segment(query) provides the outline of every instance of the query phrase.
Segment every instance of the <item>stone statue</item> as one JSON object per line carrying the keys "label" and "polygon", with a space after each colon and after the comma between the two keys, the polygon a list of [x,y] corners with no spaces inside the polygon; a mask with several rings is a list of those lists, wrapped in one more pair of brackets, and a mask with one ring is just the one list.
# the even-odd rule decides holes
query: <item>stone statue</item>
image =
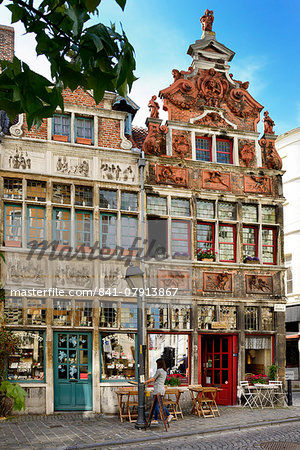
{"label": "stone statue", "polygon": [[202,26],[202,30],[205,31],[212,31],[212,25],[214,20],[213,11],[211,10],[206,9],[205,13],[200,19],[201,24]]}
{"label": "stone statue", "polygon": [[275,125],[274,121],[270,118],[269,113],[270,112],[266,111],[264,113],[263,124],[264,122],[264,134],[275,134],[275,131],[274,133],[273,128]]}
{"label": "stone statue", "polygon": [[158,102],[156,102],[157,97],[154,94],[149,102],[148,106],[150,110],[150,117],[153,118],[159,118],[159,112],[158,114],[159,106]]}

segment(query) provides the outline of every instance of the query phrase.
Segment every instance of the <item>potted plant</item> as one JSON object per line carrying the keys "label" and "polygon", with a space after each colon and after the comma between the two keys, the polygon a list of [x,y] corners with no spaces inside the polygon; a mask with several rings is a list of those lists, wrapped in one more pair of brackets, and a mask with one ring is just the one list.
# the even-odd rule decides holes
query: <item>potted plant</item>
{"label": "potted plant", "polygon": [[215,261],[215,259],[217,252],[213,252],[215,251],[211,248],[209,249],[206,248],[202,249],[201,248],[197,250],[197,260],[200,261],[205,261],[210,262]]}
{"label": "potted plant", "polygon": [[260,262],[259,258],[255,256],[256,257],[247,256],[245,257],[243,262],[245,263],[252,264],[259,264]]}
{"label": "potted plant", "polygon": [[267,375],[265,374],[250,374],[246,376],[246,380],[251,384],[267,384],[269,383],[269,379]]}
{"label": "potted plant", "polygon": [[270,380],[275,381],[276,379],[277,372],[278,368],[278,366],[274,364],[273,364],[268,367],[268,375]]}

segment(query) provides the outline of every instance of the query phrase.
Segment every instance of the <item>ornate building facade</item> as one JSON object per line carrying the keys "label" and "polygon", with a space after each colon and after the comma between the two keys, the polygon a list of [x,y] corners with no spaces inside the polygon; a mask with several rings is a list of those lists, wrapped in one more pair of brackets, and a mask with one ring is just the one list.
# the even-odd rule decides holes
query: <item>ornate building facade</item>
{"label": "ornate building facade", "polygon": [[[136,298],[129,290],[124,279],[129,260],[140,262],[140,245],[144,245],[147,352],[146,359],[147,373],[152,375],[157,357],[164,355],[170,376],[180,378],[182,386],[190,384],[217,385],[222,388],[218,400],[220,404],[236,404],[238,383],[246,374],[267,372],[272,362],[279,366],[278,375],[284,378],[285,352],[284,284],[281,161],[274,147],[274,124],[267,111],[263,114],[265,134],[260,140],[257,125],[263,108],[248,92],[249,83],[235,80],[228,70],[234,52],[218,42],[212,29],[213,14],[207,10],[201,21],[204,35],[187,49],[193,61],[187,71],[173,69],[173,83],[158,93],[169,116],[165,125],[159,118],[159,104],[155,95],[149,102],[150,116],[147,120],[147,130],[131,128],[131,120],[138,108],[130,99],[121,99],[109,92],[98,106],[89,94],[79,88],[73,92],[65,90],[65,110],[44,121],[40,129],[28,131],[23,117],[9,127],[1,142],[1,251],[5,251],[6,263],[1,266],[6,298],[1,311],[7,324],[21,337],[22,349],[8,363],[8,378],[22,383],[28,391],[27,412],[51,413],[57,410],[91,410],[97,412],[117,412],[117,400],[114,391],[136,377]],[[139,153],[134,148],[144,151],[146,161],[142,190],[139,167]]]}

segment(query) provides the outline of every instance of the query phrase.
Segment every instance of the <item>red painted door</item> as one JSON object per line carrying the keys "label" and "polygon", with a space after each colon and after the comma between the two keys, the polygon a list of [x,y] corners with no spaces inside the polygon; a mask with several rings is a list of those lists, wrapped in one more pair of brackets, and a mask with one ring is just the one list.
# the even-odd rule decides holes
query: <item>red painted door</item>
{"label": "red painted door", "polygon": [[234,366],[236,363],[236,357],[233,356],[233,336],[211,335],[202,336],[202,386],[219,386],[223,391],[218,392],[217,399],[218,404],[223,405],[233,404],[235,402],[236,378]]}

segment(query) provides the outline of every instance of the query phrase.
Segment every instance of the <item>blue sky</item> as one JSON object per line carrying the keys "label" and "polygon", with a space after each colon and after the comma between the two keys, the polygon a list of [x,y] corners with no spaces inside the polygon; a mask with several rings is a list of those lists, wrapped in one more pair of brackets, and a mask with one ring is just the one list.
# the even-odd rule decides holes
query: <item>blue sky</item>
{"label": "blue sky", "polygon": [[[190,44],[201,38],[202,31],[199,20],[206,8],[214,10],[215,21],[213,27],[218,41],[225,45],[236,53],[230,67],[235,79],[250,81],[249,91],[254,98],[267,108],[276,125],[276,134],[280,134],[300,125],[300,94],[299,85],[300,61],[299,40],[300,16],[300,0],[266,0],[262,2],[257,0],[228,2],[220,0],[188,0],[184,2],[177,0],[128,0],[124,13],[113,0],[102,0],[100,10],[100,20],[108,25],[112,20],[120,30],[120,21],[136,53],[137,67],[136,74],[139,78],[129,95],[141,108],[136,117],[135,123],[140,126],[144,126],[148,110],[147,105],[151,96],[172,83],[171,69],[187,70],[192,60],[186,53]],[[34,53],[34,40],[30,37],[21,36],[21,26],[16,26],[16,54],[24,59],[34,68],[45,74],[47,70],[42,58],[36,59]],[[0,10],[0,23],[10,25],[9,13],[2,4]],[[165,113],[161,112],[161,118],[166,118]]]}

